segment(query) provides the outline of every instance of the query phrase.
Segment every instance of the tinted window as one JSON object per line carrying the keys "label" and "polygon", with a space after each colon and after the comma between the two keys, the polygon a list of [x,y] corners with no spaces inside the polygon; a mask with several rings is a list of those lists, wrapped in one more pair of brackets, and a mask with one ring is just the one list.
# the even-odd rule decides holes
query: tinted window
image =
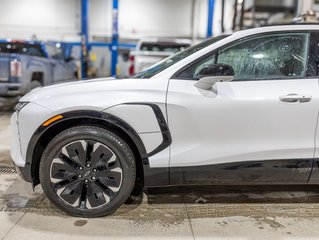
{"label": "tinted window", "polygon": [[306,72],[308,48],[309,43],[308,39],[309,37],[307,33],[289,33],[284,34],[275,34],[260,36],[240,41],[236,43],[221,49],[217,52],[213,53],[200,62],[196,63],[179,74],[178,78],[194,79],[198,79],[197,74],[201,69],[212,64],[220,63],[230,65],[234,69],[235,75],[235,80],[251,80],[266,79],[287,78],[304,77]]}
{"label": "tinted window", "polygon": [[7,43],[0,43],[0,52],[3,53],[13,53],[27,55],[41,57],[45,57],[45,56],[44,52],[43,52],[40,44],[36,44],[20,43],[13,43],[9,42]]}

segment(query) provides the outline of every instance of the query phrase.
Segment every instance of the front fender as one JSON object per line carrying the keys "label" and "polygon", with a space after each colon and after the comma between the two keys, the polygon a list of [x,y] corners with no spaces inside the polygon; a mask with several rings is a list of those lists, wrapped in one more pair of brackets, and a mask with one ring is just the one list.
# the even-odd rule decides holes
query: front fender
{"label": "front fender", "polygon": [[35,132],[32,136],[27,148],[26,157],[26,163],[23,169],[23,175],[25,176],[26,180],[32,182],[34,186],[39,183],[38,176],[38,170],[39,164],[43,150],[50,140],[60,132],[70,127],[74,124],[81,124],[82,120],[88,121],[89,120],[93,121],[96,120],[102,123],[106,126],[112,127],[117,127],[123,131],[129,136],[136,146],[143,162],[147,163],[147,154],[144,146],[141,140],[136,132],[132,127],[122,120],[117,117],[107,113],[94,111],[84,111],[73,111],[60,114],[64,117],[60,119],[47,126],[41,125]]}
{"label": "front fender", "polygon": [[[26,157],[26,163],[24,169],[24,174],[27,180],[32,182],[34,185],[38,184],[38,168],[41,156],[40,156],[39,152],[43,151],[44,146],[40,143],[48,143],[52,139],[52,135],[57,133],[57,129],[61,130],[61,126],[68,127],[68,122],[70,123],[74,121],[84,119],[89,120],[87,119],[102,121],[106,126],[115,127],[122,130],[133,142],[138,150],[145,171],[149,170],[149,165],[148,158],[168,147],[172,141],[163,115],[159,107],[155,104],[150,106],[153,110],[163,137],[163,141],[151,152],[147,153],[145,146],[139,135],[132,126],[120,118],[109,113],[105,112],[92,111],[88,110],[72,111],[60,114],[64,117],[47,126],[41,125],[32,136],[27,148]],[[50,139],[46,138],[50,137]]]}
{"label": "front fender", "polygon": [[157,104],[151,103],[135,102],[130,103],[119,104],[104,111],[122,119],[135,129],[135,130],[143,141],[143,136],[148,135],[153,135],[153,137],[145,139],[144,144],[148,153],[147,156],[149,157],[154,155],[158,153],[166,148],[170,145],[172,140],[169,129],[164,116],[161,109]]}

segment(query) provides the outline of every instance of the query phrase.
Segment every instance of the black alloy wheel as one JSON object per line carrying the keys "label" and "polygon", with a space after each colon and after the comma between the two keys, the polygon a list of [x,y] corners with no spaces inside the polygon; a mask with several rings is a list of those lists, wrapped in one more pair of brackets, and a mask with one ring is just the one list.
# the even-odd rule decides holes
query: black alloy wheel
{"label": "black alloy wheel", "polygon": [[61,151],[51,163],[50,174],[50,179],[52,186],[59,197],[68,204],[75,207],[90,209],[103,206],[105,204],[111,201],[120,188],[122,180],[122,169],[119,160],[114,152],[105,145],[99,142],[91,140],[79,140],[62,147]]}
{"label": "black alloy wheel", "polygon": [[120,138],[107,130],[95,127],[78,126],[67,130],[61,133],[52,140],[44,151],[40,165],[40,181],[44,191],[50,200],[61,209],[70,214],[76,216],[82,216],[91,217],[102,216],[114,212],[129,196],[135,183],[135,163],[134,156],[128,145]]}

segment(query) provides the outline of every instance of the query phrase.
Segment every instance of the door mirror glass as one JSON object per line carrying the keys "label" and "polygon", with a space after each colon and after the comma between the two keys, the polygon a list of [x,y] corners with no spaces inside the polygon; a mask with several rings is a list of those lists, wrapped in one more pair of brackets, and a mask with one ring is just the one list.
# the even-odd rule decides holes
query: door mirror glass
{"label": "door mirror glass", "polygon": [[225,64],[212,64],[205,66],[199,71],[197,75],[198,79],[200,79],[206,77],[225,76],[232,76],[232,78],[235,74],[233,69],[232,66]]}

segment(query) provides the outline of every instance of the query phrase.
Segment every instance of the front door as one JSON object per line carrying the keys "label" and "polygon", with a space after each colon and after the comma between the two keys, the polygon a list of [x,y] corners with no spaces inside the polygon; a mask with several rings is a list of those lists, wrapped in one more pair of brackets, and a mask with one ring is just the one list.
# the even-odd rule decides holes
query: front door
{"label": "front door", "polygon": [[[311,77],[314,70],[310,63],[308,53],[310,41],[310,34],[305,32],[298,33],[276,33],[265,35],[257,35],[223,47],[200,59],[179,72],[170,80],[167,100],[168,120],[173,142],[171,146],[171,155],[170,162],[172,183],[232,183],[298,183],[307,181],[312,167],[314,148],[314,139],[319,107],[319,95],[318,78]],[[209,90],[200,89],[194,86],[198,78],[198,74],[203,67],[218,63],[232,65],[236,76],[232,82],[218,82]]]}

